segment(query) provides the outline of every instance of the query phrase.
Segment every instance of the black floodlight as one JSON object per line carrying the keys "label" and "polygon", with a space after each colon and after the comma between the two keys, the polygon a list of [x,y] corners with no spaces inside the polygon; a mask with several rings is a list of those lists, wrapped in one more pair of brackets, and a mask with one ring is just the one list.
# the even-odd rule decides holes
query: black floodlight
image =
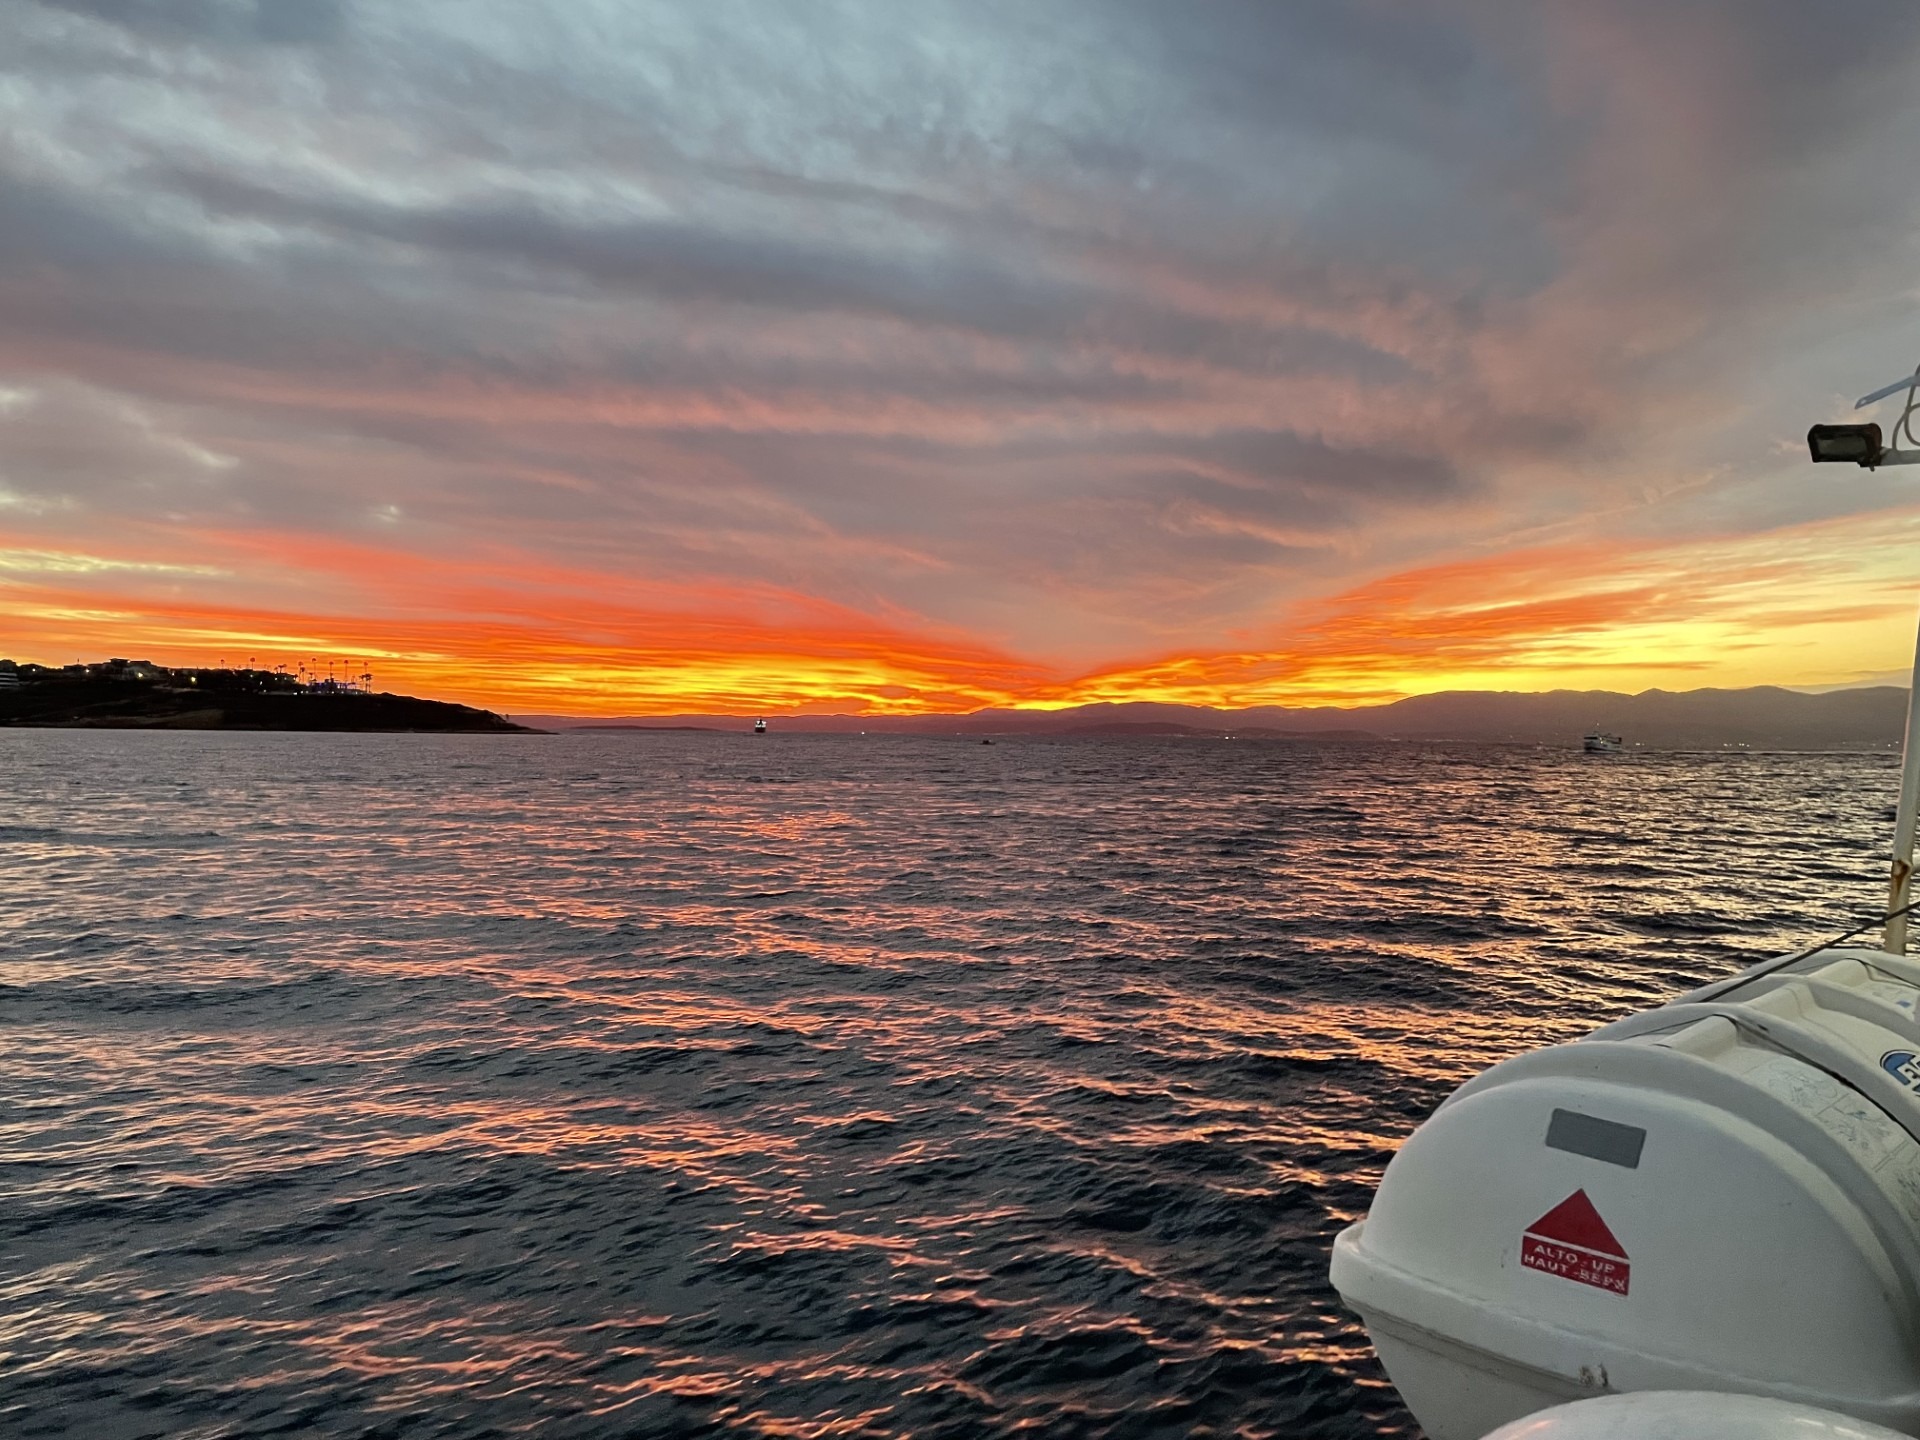
{"label": "black floodlight", "polygon": [[1852,424],[1816,424],[1809,429],[1807,439],[1812,460],[1816,463],[1853,463],[1870,469],[1880,462],[1884,452],[1882,431],[1876,422]]}

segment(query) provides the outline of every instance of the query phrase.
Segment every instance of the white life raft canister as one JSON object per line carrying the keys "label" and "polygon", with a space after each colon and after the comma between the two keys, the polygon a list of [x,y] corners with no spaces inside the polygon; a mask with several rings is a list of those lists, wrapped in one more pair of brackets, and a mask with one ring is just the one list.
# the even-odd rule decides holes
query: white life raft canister
{"label": "white life raft canister", "polygon": [[1897,1432],[1831,1412],[1765,1397],[1701,1392],[1640,1392],[1629,1395],[1603,1396],[1558,1406],[1502,1427],[1485,1440],[1902,1440]]}
{"label": "white life raft canister", "polygon": [[1651,1390],[1741,1392],[1809,1404],[1920,1437],[1920,963],[1857,947],[1774,961],[1569,1043],[1518,1056],[1467,1082],[1411,1136],[1387,1168],[1369,1215],[1337,1236],[1330,1279],[1364,1322],[1389,1375],[1431,1440],[1477,1440],[1502,1424],[1583,1395]]}

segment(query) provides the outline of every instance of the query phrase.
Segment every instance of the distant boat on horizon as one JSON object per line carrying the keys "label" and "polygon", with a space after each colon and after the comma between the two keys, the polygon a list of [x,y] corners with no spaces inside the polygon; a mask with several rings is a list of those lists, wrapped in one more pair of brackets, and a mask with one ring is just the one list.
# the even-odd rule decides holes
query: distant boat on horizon
{"label": "distant boat on horizon", "polygon": [[758,734],[766,734],[768,730],[767,722],[764,718],[760,718],[755,721],[753,728],[753,733]]}
{"label": "distant boat on horizon", "polygon": [[1596,731],[1583,736],[1583,748],[1586,753],[1621,753],[1626,749],[1622,736]]}

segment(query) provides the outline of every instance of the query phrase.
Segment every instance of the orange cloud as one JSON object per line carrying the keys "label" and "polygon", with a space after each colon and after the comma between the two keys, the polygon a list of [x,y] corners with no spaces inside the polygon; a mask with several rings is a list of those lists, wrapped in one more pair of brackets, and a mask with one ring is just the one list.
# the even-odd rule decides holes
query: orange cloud
{"label": "orange cloud", "polygon": [[1453,688],[1536,690],[1563,687],[1639,688],[1649,684],[1843,683],[1898,665],[1911,632],[1914,594],[1904,561],[1920,531],[1920,519],[1877,517],[1816,524],[1773,535],[1662,545],[1593,542],[1512,552],[1393,574],[1300,609],[1279,641],[1235,652],[1180,656],[1103,671],[1060,687],[1051,698],[1059,703],[1147,698],[1233,708],[1272,703],[1353,704]]}

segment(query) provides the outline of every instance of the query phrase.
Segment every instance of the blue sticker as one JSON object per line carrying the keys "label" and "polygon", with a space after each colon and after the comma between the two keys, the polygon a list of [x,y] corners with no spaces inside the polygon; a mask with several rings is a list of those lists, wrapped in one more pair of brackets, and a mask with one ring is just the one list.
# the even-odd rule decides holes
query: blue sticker
{"label": "blue sticker", "polygon": [[1887,1051],[1880,1059],[1881,1067],[1910,1090],[1920,1093],[1920,1056],[1910,1050]]}

